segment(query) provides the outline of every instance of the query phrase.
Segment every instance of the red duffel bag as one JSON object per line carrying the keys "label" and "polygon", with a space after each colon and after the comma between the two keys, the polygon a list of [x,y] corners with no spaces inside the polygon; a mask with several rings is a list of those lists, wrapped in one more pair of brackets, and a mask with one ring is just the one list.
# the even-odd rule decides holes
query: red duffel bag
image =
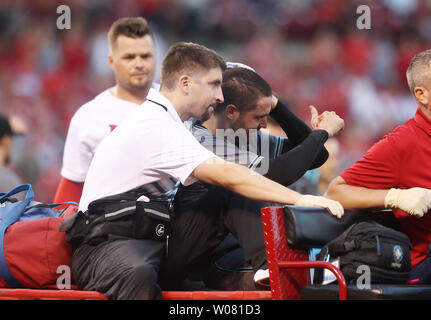
{"label": "red duffel bag", "polygon": [[[77,211],[78,207],[75,205],[69,205],[64,211],[54,210],[60,214],[46,217],[16,221],[8,226],[4,233],[3,242],[4,257],[7,264],[6,269],[3,263],[0,272],[0,287],[49,288],[56,287],[60,278],[63,285],[69,285],[73,282],[71,268],[72,247],[66,242],[65,233],[59,231],[59,227],[64,219]],[[49,206],[32,201],[27,204],[25,212],[32,212],[27,210],[41,206]],[[6,204],[13,205],[20,202],[13,202],[6,201]],[[5,204],[4,200],[1,204]]]}

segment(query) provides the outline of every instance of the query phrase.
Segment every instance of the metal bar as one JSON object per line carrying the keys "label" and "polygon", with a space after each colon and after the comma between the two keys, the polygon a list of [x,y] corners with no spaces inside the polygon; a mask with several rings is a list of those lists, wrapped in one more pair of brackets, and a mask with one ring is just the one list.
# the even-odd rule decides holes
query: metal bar
{"label": "metal bar", "polygon": [[317,261],[282,261],[278,262],[278,268],[323,268],[328,269],[334,274],[337,279],[338,284],[339,288],[339,300],[347,300],[347,287],[345,279],[343,275],[340,270],[329,262]]}

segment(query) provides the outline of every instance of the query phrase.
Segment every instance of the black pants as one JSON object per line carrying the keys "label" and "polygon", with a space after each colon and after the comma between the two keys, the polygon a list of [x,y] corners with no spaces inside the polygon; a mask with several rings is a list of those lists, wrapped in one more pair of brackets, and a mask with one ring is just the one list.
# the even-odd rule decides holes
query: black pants
{"label": "black pants", "polygon": [[125,238],[118,238],[118,239],[106,241],[94,246],[85,244],[78,247],[74,252],[72,259],[72,273],[75,281],[79,288],[84,290],[97,291],[104,293],[107,298],[118,300],[147,300],[160,299],[161,290],[157,280],[159,270],[160,262],[165,253],[165,243],[156,241]]}
{"label": "black pants", "polygon": [[136,239],[118,239],[104,242],[96,246],[82,245],[75,250],[72,261],[72,269],[75,281],[80,288],[86,290],[96,290],[101,292],[111,299],[160,299],[161,287],[165,289],[173,289],[177,288],[193,267],[208,258],[210,254],[230,232],[237,238],[244,252],[244,260],[258,270],[266,261],[266,257],[261,220],[260,209],[268,204],[245,198],[220,187],[212,187],[198,201],[187,202],[184,207],[181,201],[175,201],[175,208],[176,216],[172,226],[172,231],[167,250],[168,254],[166,259],[165,244],[161,242]]}
{"label": "black pants", "polygon": [[243,249],[245,264],[251,265],[257,271],[266,261],[266,256],[260,210],[268,204],[246,198],[220,187],[211,187],[205,194],[196,201],[187,201],[182,195],[182,188],[179,189],[174,202],[176,217],[173,227],[171,240],[168,247],[168,258],[164,261],[161,271],[161,282],[165,288],[173,290],[177,288],[194,266],[208,263],[212,252],[226,237],[231,231]]}
{"label": "black pants", "polygon": [[414,284],[429,285],[431,284],[431,244],[429,244],[428,248],[428,252],[426,258],[412,269],[409,275],[409,280],[414,282],[412,283]]}

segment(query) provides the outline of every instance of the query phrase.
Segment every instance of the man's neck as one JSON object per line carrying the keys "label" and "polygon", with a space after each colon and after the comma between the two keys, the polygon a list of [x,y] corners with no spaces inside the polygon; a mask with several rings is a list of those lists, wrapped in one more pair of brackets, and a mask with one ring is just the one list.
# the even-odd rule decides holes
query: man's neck
{"label": "man's neck", "polygon": [[117,84],[116,86],[110,89],[111,93],[116,97],[120,99],[140,105],[141,104],[145,101],[149,91],[150,87],[143,89],[132,91],[126,89]]}
{"label": "man's neck", "polygon": [[178,115],[183,122],[189,119],[191,116],[189,112],[189,106],[183,102],[183,100],[180,94],[175,90],[171,91],[169,90],[165,90],[161,88],[159,92],[162,95],[171,102]]}
{"label": "man's neck", "polygon": [[431,121],[431,106],[425,106],[420,104],[419,107],[420,109],[427,119]]}
{"label": "man's neck", "polygon": [[203,125],[206,128],[214,135],[216,135],[216,130],[219,129],[228,129],[229,127],[226,122],[221,119],[221,117],[216,116],[213,114],[207,121],[203,122],[202,126]]}
{"label": "man's neck", "polygon": [[6,160],[7,156],[6,155],[6,151],[5,153],[4,149],[0,148],[0,166],[5,166],[7,165]]}

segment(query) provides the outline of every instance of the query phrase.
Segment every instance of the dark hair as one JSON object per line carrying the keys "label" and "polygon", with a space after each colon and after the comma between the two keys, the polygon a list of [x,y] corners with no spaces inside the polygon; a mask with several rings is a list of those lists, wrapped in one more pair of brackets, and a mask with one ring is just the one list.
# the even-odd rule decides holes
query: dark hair
{"label": "dark hair", "polygon": [[161,88],[166,88],[170,90],[175,87],[175,82],[179,76],[186,73],[191,74],[219,67],[222,71],[225,70],[226,66],[225,60],[218,54],[214,51],[198,44],[187,42],[180,42],[170,47],[163,60],[161,68]]}
{"label": "dark hair", "polygon": [[236,67],[238,68],[227,69],[223,74],[222,90],[224,98],[224,102],[219,104],[215,107],[215,112],[218,113],[225,110],[227,105],[232,104],[236,106],[240,112],[252,110],[257,107],[257,102],[260,97],[268,97],[272,96],[272,90],[268,83],[259,75],[255,72],[246,68]]}
{"label": "dark hair", "polygon": [[14,133],[10,125],[10,123],[7,117],[2,115],[0,115],[0,139],[4,136],[13,136],[14,134]]}
{"label": "dark hair", "polygon": [[108,37],[111,48],[112,48],[116,41],[119,36],[122,35],[131,38],[140,38],[149,35],[153,38],[152,32],[148,25],[147,21],[142,17],[125,17],[117,20],[112,24],[108,33]]}

